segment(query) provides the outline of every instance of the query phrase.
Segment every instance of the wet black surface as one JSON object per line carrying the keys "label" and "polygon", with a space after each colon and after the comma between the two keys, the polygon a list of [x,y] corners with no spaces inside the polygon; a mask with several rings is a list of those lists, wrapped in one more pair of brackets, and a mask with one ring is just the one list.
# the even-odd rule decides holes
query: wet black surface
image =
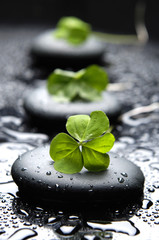
{"label": "wet black surface", "polygon": [[103,204],[116,205],[120,206],[121,203],[140,202],[143,196],[144,177],[139,167],[126,159],[122,158],[115,154],[109,152],[110,162],[109,168],[105,171],[99,172],[89,172],[84,168],[80,173],[72,174],[62,174],[56,171],[53,167],[53,162],[49,154],[49,145],[45,145],[45,146],[37,148],[22,155],[13,164],[11,171],[12,176],[19,189],[20,195],[21,196],[25,195],[25,197],[30,198],[30,200],[45,204],[49,203],[53,204],[60,201],[62,206],[68,204],[72,206],[75,204],[90,206],[93,202],[98,205]]}
{"label": "wet black surface", "polygon": [[61,68],[62,67],[68,67],[73,66],[77,68],[77,69],[86,67],[91,64],[98,63],[101,61],[103,55],[105,50],[105,46],[101,40],[99,39],[101,38],[96,37],[92,34],[85,42],[77,46],[74,46],[68,43],[64,40],[58,39],[54,36],[54,30],[49,30],[45,32],[44,32],[34,39],[34,40],[31,46],[31,53],[33,58],[34,56],[34,61],[38,64],[44,65],[46,66],[51,65],[55,67]]}
{"label": "wet black surface", "polygon": [[122,45],[106,44],[106,53],[104,57],[105,68],[108,71],[111,82],[111,88],[119,98],[119,102],[123,104],[122,114],[119,121],[114,127],[113,132],[116,137],[116,142],[112,151],[117,153],[138,165],[144,173],[146,181],[144,191],[144,199],[141,206],[131,206],[111,209],[106,205],[103,211],[112,218],[102,217],[97,214],[101,211],[96,210],[96,214],[84,216],[78,212],[75,213],[62,211],[60,207],[49,209],[23,201],[17,194],[17,187],[12,181],[10,174],[11,165],[19,155],[38,146],[48,142],[50,138],[49,134],[43,133],[33,125],[31,125],[22,105],[22,98],[26,90],[31,89],[34,85],[35,79],[44,80],[50,70],[43,67],[39,68],[33,64],[32,60],[29,55],[29,47],[33,38],[46,29],[46,26],[40,27],[32,26],[14,27],[0,26],[0,51],[1,55],[0,62],[0,193],[0,239],[6,239],[13,234],[12,239],[72,239],[140,239],[144,240],[149,239],[157,240],[159,236],[159,152],[158,144],[159,138],[159,96],[158,92],[159,86],[159,44],[151,42],[144,46],[134,44],[130,45]]}
{"label": "wet black surface", "polygon": [[100,101],[95,101],[91,102],[83,101],[66,102],[64,103],[58,102],[48,93],[46,85],[46,80],[39,83],[30,91],[26,93],[23,99],[23,105],[31,121],[42,129],[42,128],[46,129],[47,127],[50,131],[52,130],[53,132],[66,131],[65,126],[68,117],[72,115],[81,114],[85,114],[89,115],[97,109],[102,111],[106,113],[108,117],[111,122],[116,122],[117,117],[120,115],[122,108],[122,104],[120,104],[116,95],[116,94],[106,91],[102,92],[102,97]]}

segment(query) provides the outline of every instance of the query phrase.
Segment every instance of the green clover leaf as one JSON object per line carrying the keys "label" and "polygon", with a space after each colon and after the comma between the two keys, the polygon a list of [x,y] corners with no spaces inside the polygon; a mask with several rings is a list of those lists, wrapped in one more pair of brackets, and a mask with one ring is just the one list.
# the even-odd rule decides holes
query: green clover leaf
{"label": "green clover leaf", "polygon": [[97,101],[101,99],[101,94],[106,88],[109,82],[108,77],[106,73],[102,68],[97,65],[91,65],[86,68],[76,72],[69,71],[58,69],[55,70],[49,75],[47,83],[47,87],[49,94],[51,94],[54,98],[56,100],[61,102],[66,101],[72,101],[78,99],[78,98],[87,101]]}
{"label": "green clover leaf", "polygon": [[87,39],[91,32],[91,26],[78,18],[74,17],[62,17],[57,24],[56,29],[54,32],[54,36],[57,38],[65,39],[68,43],[75,45],[78,45],[82,43]]}
{"label": "green clover leaf", "polygon": [[69,117],[66,124],[66,128],[69,134],[79,141],[89,140],[99,136],[101,135],[108,130],[109,126],[109,120],[103,111],[95,111],[90,114],[90,118],[88,115],[77,115]]}
{"label": "green clover leaf", "polygon": [[98,152],[103,153],[109,152],[113,146],[115,140],[114,136],[110,133],[106,133],[103,135],[95,138],[90,141],[83,143],[83,147],[86,147]]}
{"label": "green clover leaf", "polygon": [[70,136],[67,134],[63,133],[59,133],[59,134],[55,136],[51,143],[50,148],[50,154],[53,159],[55,160],[54,167],[57,171],[60,171],[71,174],[74,173],[79,172],[82,168],[83,166],[82,155],[80,151],[78,143]]}
{"label": "green clover leaf", "polygon": [[86,147],[83,147],[82,149],[84,165],[85,168],[90,171],[102,171],[107,169],[109,165],[109,161],[110,162],[108,154],[105,153],[105,154],[95,151]]}
{"label": "green clover leaf", "polygon": [[[55,136],[51,142],[50,147],[50,155],[54,162],[54,167],[57,171],[69,174],[80,172],[83,166],[88,170],[91,171],[102,171],[107,169],[110,161],[109,156],[107,153],[113,146],[115,140],[114,136],[110,133],[106,133],[109,127],[109,121],[105,113],[101,111],[95,111],[90,114],[90,116],[86,115],[77,115],[69,117],[66,124],[66,129],[70,135],[65,133],[61,133]],[[75,140],[77,138],[78,142]]]}

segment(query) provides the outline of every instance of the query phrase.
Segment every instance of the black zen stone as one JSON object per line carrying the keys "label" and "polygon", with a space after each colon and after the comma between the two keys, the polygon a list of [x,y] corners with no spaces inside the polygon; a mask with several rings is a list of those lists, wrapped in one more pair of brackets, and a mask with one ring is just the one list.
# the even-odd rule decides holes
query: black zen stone
{"label": "black zen stone", "polygon": [[56,171],[53,166],[53,161],[49,154],[49,147],[48,145],[40,147],[26,153],[19,157],[13,164],[11,172],[13,178],[18,187],[21,196],[41,202],[56,202],[75,203],[79,202],[82,203],[100,203],[107,202],[119,204],[119,203],[135,201],[142,198],[143,194],[144,177],[141,169],[131,162],[113,153],[109,153],[110,159],[110,165],[106,171],[98,172],[89,172],[84,167],[80,173],[72,174],[64,174]]}
{"label": "black zen stone", "polygon": [[58,39],[54,37],[54,32],[53,30],[49,30],[35,38],[32,44],[31,48],[31,52],[35,59],[43,62],[44,63],[51,63],[56,66],[67,66],[69,67],[78,65],[81,66],[85,66],[92,63],[96,63],[100,60],[104,53],[105,49],[105,44],[99,40],[100,39],[92,35],[83,43],[79,45],[72,45],[62,39]]}
{"label": "black zen stone", "polygon": [[58,129],[62,126],[64,127],[67,119],[69,116],[79,114],[85,114],[89,115],[93,111],[100,110],[106,113],[110,120],[116,120],[121,111],[121,105],[115,95],[109,92],[103,92],[102,100],[98,101],[91,102],[85,101],[78,101],[62,103],[57,102],[53,98],[48,92],[44,83],[41,85],[34,89],[28,92],[24,98],[24,107],[25,109],[36,123],[43,125],[46,127],[51,125],[50,124]]}

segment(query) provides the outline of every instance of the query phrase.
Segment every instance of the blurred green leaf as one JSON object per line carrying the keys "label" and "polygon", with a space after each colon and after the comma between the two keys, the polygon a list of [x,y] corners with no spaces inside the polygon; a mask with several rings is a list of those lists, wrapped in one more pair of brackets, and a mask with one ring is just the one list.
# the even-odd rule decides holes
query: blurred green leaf
{"label": "blurred green leaf", "polygon": [[106,72],[100,67],[96,65],[92,65],[84,69],[83,69],[77,72],[68,71],[59,69],[57,69],[52,73],[49,75],[47,83],[47,87],[49,94],[53,95],[54,99],[61,102],[68,101],[73,101],[77,99],[80,99],[86,101],[96,101],[100,100],[102,96],[101,94],[103,90],[105,90],[106,87],[108,83],[108,78]]}
{"label": "blurred green leaf", "polygon": [[68,42],[74,45],[78,45],[84,42],[87,38],[91,32],[91,26],[87,23],[83,21],[78,18],[74,17],[64,17],[60,19],[56,27],[56,29],[54,33],[55,37],[64,39]]}

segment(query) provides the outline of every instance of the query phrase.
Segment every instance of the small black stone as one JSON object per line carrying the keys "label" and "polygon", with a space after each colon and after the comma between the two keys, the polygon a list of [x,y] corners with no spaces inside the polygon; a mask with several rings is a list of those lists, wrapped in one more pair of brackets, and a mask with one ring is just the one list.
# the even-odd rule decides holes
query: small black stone
{"label": "small black stone", "polygon": [[53,63],[53,64],[61,67],[62,66],[66,66],[70,67],[72,66],[79,65],[84,66],[93,63],[97,63],[98,60],[103,56],[105,49],[105,45],[104,43],[100,41],[100,39],[92,35],[83,43],[79,45],[73,45],[69,44],[66,40],[61,39],[57,39],[54,35],[54,30],[48,30],[40,35],[36,38],[34,40],[31,47],[31,52],[34,57],[36,57],[36,60],[39,60],[45,63]]}
{"label": "small black stone", "polygon": [[108,92],[103,92],[102,100],[98,101],[91,102],[85,101],[79,101],[60,103],[54,100],[52,96],[48,92],[46,88],[46,84],[42,83],[41,85],[32,90],[28,92],[24,98],[24,107],[27,112],[32,118],[36,124],[40,124],[46,127],[52,125],[57,130],[63,128],[65,125],[67,118],[72,115],[81,114],[85,114],[89,115],[93,111],[100,110],[106,113],[111,122],[112,121],[116,120],[120,113],[122,107],[118,100],[112,93]]}
{"label": "small black stone", "polygon": [[21,195],[31,199],[35,199],[40,202],[53,202],[78,203],[76,202],[85,203],[96,203],[113,202],[117,204],[125,202],[137,201],[142,198],[143,194],[144,177],[141,169],[131,162],[113,153],[109,153],[110,159],[110,165],[106,171],[98,172],[89,172],[84,167],[80,173],[72,174],[65,174],[57,172],[53,166],[53,161],[50,157],[49,152],[49,147],[47,144],[46,146],[40,147],[26,153],[19,157],[14,163],[11,170],[12,176],[19,189]]}

